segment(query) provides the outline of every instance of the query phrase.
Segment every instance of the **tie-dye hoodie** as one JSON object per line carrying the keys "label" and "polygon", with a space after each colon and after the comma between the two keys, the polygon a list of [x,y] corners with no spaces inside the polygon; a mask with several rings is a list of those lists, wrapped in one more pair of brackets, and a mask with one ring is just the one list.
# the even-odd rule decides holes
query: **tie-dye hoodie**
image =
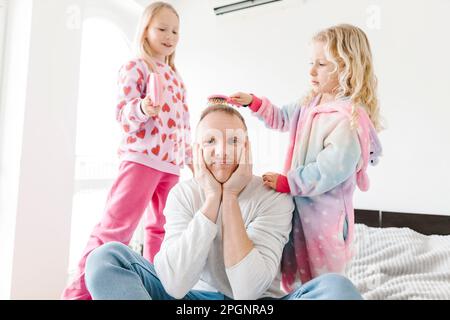
{"label": "tie-dye hoodie", "polygon": [[116,108],[116,117],[122,127],[123,137],[118,153],[121,160],[136,162],[153,168],[163,172],[179,175],[180,170],[185,164],[192,164],[191,134],[188,108],[186,102],[186,92],[185,87],[178,73],[173,70],[168,64],[156,62],[156,71],[159,75],[159,84],[162,89],[161,98],[161,110],[157,116],[149,117],[141,111],[141,101],[155,88],[150,88],[150,70],[145,62],[141,59],[133,59],[120,68],[118,81],[119,91],[118,104]]}
{"label": "tie-dye hoodie", "polygon": [[282,283],[285,291],[291,291],[293,283],[299,280],[303,283],[323,273],[332,272],[343,273],[348,262],[353,254],[353,239],[354,219],[353,194],[356,185],[363,191],[368,190],[369,182],[366,171],[368,164],[376,164],[382,150],[375,130],[364,108],[358,107],[358,117],[357,130],[351,128],[351,103],[348,99],[317,105],[321,96],[317,96],[309,105],[302,107],[297,103],[278,108],[270,103],[267,98],[260,99],[256,97],[250,107],[255,115],[266,123],[267,127],[282,131],[290,131],[290,143],[284,171],[290,191],[294,198],[296,206],[290,239],[284,250],[282,262]]}

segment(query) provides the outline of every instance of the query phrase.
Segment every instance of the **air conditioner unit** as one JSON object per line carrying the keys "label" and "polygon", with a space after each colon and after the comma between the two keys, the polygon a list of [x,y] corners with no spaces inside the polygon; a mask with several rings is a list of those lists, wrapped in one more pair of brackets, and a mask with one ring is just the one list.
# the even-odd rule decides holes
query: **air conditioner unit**
{"label": "air conditioner unit", "polygon": [[211,0],[214,10],[215,15],[222,15],[228,13],[246,9],[257,6],[264,5],[269,3],[283,1],[281,0],[250,0],[246,1],[228,0]]}

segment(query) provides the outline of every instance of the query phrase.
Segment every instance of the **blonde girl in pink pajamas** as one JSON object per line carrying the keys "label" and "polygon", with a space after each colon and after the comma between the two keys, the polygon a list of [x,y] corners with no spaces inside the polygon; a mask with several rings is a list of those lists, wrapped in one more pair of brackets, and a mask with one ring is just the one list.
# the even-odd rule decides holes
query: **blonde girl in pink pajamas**
{"label": "blonde girl in pink pajamas", "polygon": [[290,239],[283,252],[282,265],[282,283],[285,290],[292,291],[294,282],[304,283],[322,274],[330,272],[343,273],[353,253],[352,247],[354,228],[353,194],[356,186],[365,192],[370,184],[366,172],[368,164],[375,164],[381,152],[381,146],[376,133],[380,127],[378,102],[376,92],[376,78],[373,71],[372,56],[368,40],[364,32],[355,26],[345,24],[328,28],[315,35],[311,44],[312,54],[309,73],[311,85],[311,89],[304,99],[279,108],[275,106],[266,98],[243,93],[231,94],[231,99],[236,103],[249,106],[253,114],[264,122],[271,129],[290,132],[290,141],[283,174],[267,173],[263,175],[264,184],[273,189],[293,195],[296,207],[293,217]]}
{"label": "blonde girl in pink pajamas", "polygon": [[122,141],[118,152],[121,161],[118,176],[113,184],[108,196],[103,216],[92,232],[79,264],[75,280],[63,291],[62,299],[92,299],[85,285],[84,272],[86,259],[90,252],[104,243],[117,241],[128,244],[147,206],[152,205],[145,220],[145,238],[143,256],[151,262],[158,251],[164,236],[164,220],[163,211],[169,191],[179,180],[180,169],[186,164],[192,169],[192,153],[190,143],[189,111],[186,102],[186,90],[182,80],[174,65],[175,50],[179,37],[179,16],[172,6],[163,2],[155,2],[146,8],[142,17],[138,34],[139,48],[139,57],[129,61],[120,68],[118,81],[119,93],[116,115],[122,134]]}

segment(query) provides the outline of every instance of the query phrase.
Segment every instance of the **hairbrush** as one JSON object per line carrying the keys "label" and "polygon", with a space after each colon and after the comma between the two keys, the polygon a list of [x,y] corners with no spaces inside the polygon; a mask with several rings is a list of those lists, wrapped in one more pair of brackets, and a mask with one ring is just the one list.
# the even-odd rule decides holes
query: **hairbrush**
{"label": "hairbrush", "polygon": [[161,106],[163,93],[162,77],[160,74],[152,72],[149,78],[149,82],[147,88],[147,92],[150,97],[152,101],[155,106]]}
{"label": "hairbrush", "polygon": [[216,94],[208,97],[208,105],[221,104],[226,104],[233,105],[239,107],[243,106],[242,105],[232,100],[232,98],[225,95]]}

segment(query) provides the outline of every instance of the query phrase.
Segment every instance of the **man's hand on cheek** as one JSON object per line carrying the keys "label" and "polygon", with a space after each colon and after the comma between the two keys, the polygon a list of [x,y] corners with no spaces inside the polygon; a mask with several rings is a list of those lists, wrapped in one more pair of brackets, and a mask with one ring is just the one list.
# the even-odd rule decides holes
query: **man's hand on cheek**
{"label": "man's hand on cheek", "polygon": [[205,194],[206,198],[211,197],[221,197],[222,192],[222,188],[221,184],[217,181],[206,166],[203,153],[203,149],[199,145],[198,143],[194,143],[194,176],[196,180],[199,184]]}
{"label": "man's hand on cheek", "polygon": [[200,209],[200,212],[214,223],[216,223],[221,200],[222,196],[222,186],[213,176],[209,170],[206,166],[205,161],[203,155],[203,151],[197,143],[194,146],[194,152],[193,156],[194,160],[194,174],[195,179],[198,183],[203,191],[205,195],[205,201]]}
{"label": "man's hand on cheek", "polygon": [[239,194],[247,185],[251,181],[252,175],[252,160],[249,140],[248,142],[248,138],[245,144],[244,143],[243,149],[240,154],[239,160],[239,164],[237,168],[231,176],[223,185],[223,193],[237,197]]}

